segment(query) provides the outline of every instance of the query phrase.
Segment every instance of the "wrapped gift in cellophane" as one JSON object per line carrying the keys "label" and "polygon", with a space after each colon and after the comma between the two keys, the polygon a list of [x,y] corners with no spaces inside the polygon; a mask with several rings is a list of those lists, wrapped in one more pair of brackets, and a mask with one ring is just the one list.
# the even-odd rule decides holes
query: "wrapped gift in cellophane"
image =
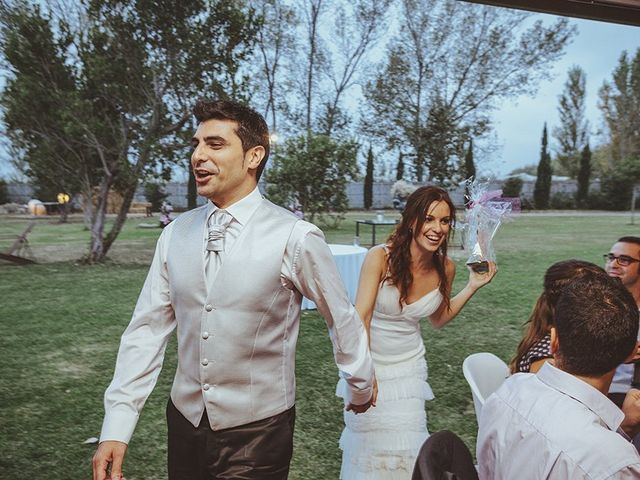
{"label": "wrapped gift in cellophane", "polygon": [[493,239],[502,222],[506,220],[513,212],[519,210],[519,199],[507,198],[502,198],[502,190],[489,190],[489,182],[469,179],[466,183],[468,195],[466,204],[465,221],[464,249],[470,253],[466,263],[476,272],[481,273],[488,271],[488,261],[495,262],[496,258]]}

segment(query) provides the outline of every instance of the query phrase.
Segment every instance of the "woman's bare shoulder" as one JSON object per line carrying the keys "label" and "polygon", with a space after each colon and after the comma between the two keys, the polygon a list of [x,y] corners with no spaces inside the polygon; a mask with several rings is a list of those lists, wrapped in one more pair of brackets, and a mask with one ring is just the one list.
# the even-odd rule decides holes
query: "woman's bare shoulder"
{"label": "woman's bare shoulder", "polygon": [[445,265],[445,270],[446,276],[450,278],[451,276],[455,275],[456,268],[456,264],[455,263],[451,258],[447,256],[446,258]]}
{"label": "woman's bare shoulder", "polygon": [[384,262],[387,257],[389,252],[387,246],[384,244],[374,245],[371,249],[370,247],[366,257],[377,262]]}

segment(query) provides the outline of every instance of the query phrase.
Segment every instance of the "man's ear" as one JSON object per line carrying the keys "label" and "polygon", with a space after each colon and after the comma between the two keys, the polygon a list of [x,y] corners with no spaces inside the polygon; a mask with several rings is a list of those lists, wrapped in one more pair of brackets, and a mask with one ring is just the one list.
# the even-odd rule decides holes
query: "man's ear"
{"label": "man's ear", "polygon": [[552,355],[554,355],[558,352],[559,344],[558,339],[557,332],[555,327],[551,327],[550,332],[550,350]]}
{"label": "man's ear", "polygon": [[265,150],[263,146],[259,145],[253,147],[246,152],[245,157],[246,162],[247,160],[247,165],[249,169],[257,169],[264,158],[265,154]]}

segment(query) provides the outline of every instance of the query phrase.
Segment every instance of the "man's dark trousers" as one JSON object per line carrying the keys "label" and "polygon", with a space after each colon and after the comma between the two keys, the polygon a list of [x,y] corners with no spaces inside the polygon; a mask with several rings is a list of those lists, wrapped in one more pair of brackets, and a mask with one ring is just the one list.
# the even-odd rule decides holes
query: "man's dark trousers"
{"label": "man's dark trousers", "polygon": [[274,416],[248,424],[217,431],[211,430],[205,411],[199,425],[195,427],[179,412],[170,399],[167,406],[168,442],[168,466],[169,480],[286,480],[293,449],[293,435],[295,419],[295,407]]}

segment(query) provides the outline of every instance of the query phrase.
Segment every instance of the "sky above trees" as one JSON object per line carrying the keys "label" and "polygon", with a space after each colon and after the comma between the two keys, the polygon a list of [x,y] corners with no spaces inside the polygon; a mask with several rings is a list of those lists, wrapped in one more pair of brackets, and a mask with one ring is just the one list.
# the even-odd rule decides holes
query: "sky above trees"
{"label": "sky above trees", "polygon": [[[622,51],[626,50],[631,57],[640,46],[640,27],[628,26],[596,21],[573,19],[572,21],[578,28],[578,34],[573,41],[566,49],[564,56],[553,66],[554,81],[542,81],[535,97],[521,97],[517,99],[505,101],[494,113],[497,147],[495,151],[487,154],[478,167],[481,174],[490,174],[502,176],[517,168],[538,163],[540,148],[540,133],[546,120],[550,130],[559,124],[558,108],[558,97],[562,92],[569,68],[573,65],[579,65],[586,73],[586,115],[590,125],[591,147],[596,146],[604,141],[598,132],[603,126],[601,111],[597,108],[598,92],[604,81],[609,81]],[[550,136],[550,151],[553,156],[556,152],[556,140]],[[535,15],[539,17],[555,18],[549,15]]]}

